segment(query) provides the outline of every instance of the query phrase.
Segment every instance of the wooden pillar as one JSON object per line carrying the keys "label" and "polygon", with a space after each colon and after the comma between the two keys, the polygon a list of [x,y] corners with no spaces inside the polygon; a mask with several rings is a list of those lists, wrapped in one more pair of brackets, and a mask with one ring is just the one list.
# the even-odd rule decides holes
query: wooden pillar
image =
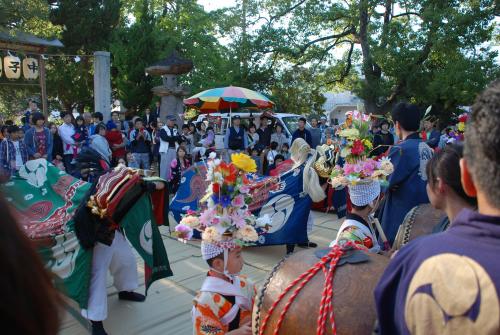
{"label": "wooden pillar", "polygon": [[41,54],[39,57],[39,71],[40,79],[41,95],[42,111],[45,117],[48,117],[47,95],[46,86],[46,76],[45,65],[45,61],[42,56]]}
{"label": "wooden pillar", "polygon": [[104,118],[103,121],[106,122],[110,119],[111,109],[111,87],[110,64],[110,52],[102,51],[95,51],[94,54],[94,111],[102,113]]}

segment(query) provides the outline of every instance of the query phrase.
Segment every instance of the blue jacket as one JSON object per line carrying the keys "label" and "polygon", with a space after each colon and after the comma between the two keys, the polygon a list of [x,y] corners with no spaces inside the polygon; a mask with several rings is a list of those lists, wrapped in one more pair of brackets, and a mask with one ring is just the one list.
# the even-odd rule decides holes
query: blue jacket
{"label": "blue jacket", "polygon": [[414,133],[398,144],[394,145],[390,150],[389,157],[394,166],[394,171],[388,178],[389,185],[385,194],[385,203],[382,214],[381,225],[390,243],[393,243],[399,227],[408,211],[417,205],[429,202],[426,190],[427,179],[426,172],[426,164],[433,154],[433,150],[424,142],[420,138],[418,133]]}
{"label": "blue jacket", "polygon": [[[0,143],[0,171],[2,175],[12,176],[16,171],[15,167],[16,159],[16,152],[14,144],[11,140],[4,139]],[[28,160],[28,155],[25,144],[20,141],[19,143],[19,147],[23,164]]]}
{"label": "blue jacket", "polygon": [[[28,152],[29,158],[33,157],[37,150],[38,145],[35,133],[35,127],[31,127],[25,134],[24,139],[24,143]],[[52,160],[53,141],[53,137],[48,128],[44,127],[44,131],[47,142],[46,146],[47,156],[47,161],[51,162]]]}
{"label": "blue jacket", "polygon": [[436,130],[432,130],[430,133],[430,135],[426,142],[429,147],[433,148],[433,149],[437,147],[439,143],[441,134],[440,133],[440,132]]}

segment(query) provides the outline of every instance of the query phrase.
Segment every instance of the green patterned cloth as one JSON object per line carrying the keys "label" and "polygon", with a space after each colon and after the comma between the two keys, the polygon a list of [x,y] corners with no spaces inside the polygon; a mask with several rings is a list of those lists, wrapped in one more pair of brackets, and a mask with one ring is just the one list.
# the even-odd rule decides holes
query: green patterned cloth
{"label": "green patterned cloth", "polygon": [[[75,178],[65,173],[43,159],[39,159],[27,162],[16,175],[4,184],[0,185],[0,189],[13,209],[15,215],[28,237],[33,240],[46,263],[47,268],[54,273],[57,287],[68,296],[78,302],[81,308],[87,307],[92,261],[92,250],[85,250],[80,244],[76,236],[74,216],[76,210],[87,197],[91,184]],[[165,248],[153,215],[150,197],[144,194],[132,207],[120,224],[124,230],[128,239],[144,260],[147,266],[147,272],[151,268],[151,273],[146,275],[146,288],[155,280],[172,275]]]}
{"label": "green patterned cloth", "polygon": [[35,241],[39,251],[46,263],[48,268],[55,274],[56,284],[63,292],[76,301],[83,307],[87,305],[92,259],[92,250],[84,250],[80,245],[75,233],[75,223],[73,219],[76,210],[91,187],[91,184],[79,180],[65,173],[43,159],[29,161],[20,169],[19,173],[14,176],[6,183],[2,185],[1,189],[7,200],[12,206],[15,215],[29,237]]}

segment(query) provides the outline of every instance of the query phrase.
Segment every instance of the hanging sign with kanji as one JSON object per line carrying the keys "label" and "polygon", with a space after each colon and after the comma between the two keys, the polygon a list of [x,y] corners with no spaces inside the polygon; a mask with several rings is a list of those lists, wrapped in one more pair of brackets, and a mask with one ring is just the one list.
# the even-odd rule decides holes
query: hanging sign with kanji
{"label": "hanging sign with kanji", "polygon": [[23,74],[25,79],[32,80],[37,79],[39,75],[39,69],[38,60],[32,57],[28,57],[23,59],[22,63],[23,67]]}
{"label": "hanging sign with kanji", "polygon": [[4,68],[5,76],[9,79],[19,79],[21,75],[21,62],[19,57],[10,55],[5,57],[4,58]]}

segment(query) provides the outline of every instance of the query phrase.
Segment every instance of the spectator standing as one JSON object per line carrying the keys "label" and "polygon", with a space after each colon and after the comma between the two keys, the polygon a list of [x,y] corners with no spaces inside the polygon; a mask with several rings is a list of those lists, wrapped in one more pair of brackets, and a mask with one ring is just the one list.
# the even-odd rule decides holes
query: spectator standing
{"label": "spectator standing", "polygon": [[99,112],[96,112],[92,114],[92,123],[89,127],[89,136],[91,136],[95,134],[97,125],[103,122],[103,114]]}
{"label": "spectator standing", "polygon": [[144,113],[143,122],[146,127],[150,132],[151,128],[151,123],[153,122],[157,122],[157,119],[158,115],[154,110],[152,113],[150,108],[146,108]]}
{"label": "spectator standing", "polygon": [[118,128],[118,126],[113,120],[109,120],[106,125],[106,132],[105,137],[108,143],[112,153],[112,157],[111,162],[113,166],[118,165],[118,160],[122,158],[124,159],[126,155],[126,150],[125,148],[126,144],[124,141],[124,136]]}
{"label": "spectator standing", "polygon": [[312,138],[311,134],[308,129],[305,128],[306,122],[306,118],[302,117],[300,117],[298,123],[298,129],[295,130],[292,136],[292,143],[297,138],[301,138],[305,140],[309,145],[312,149]]}
{"label": "spectator standing", "polygon": [[259,140],[259,136],[256,131],[257,130],[255,124],[251,123],[249,126],[249,131],[247,135],[248,139],[247,140],[248,144],[248,148],[251,154],[251,150],[258,144]]}
{"label": "spectator standing", "polygon": [[16,125],[13,125],[8,127],[9,134],[9,138],[4,140],[0,144],[0,160],[2,169],[1,174],[9,177],[16,173],[26,162],[28,159],[28,153],[24,143],[22,139],[23,130]]}
{"label": "spectator standing", "polygon": [[189,125],[185,124],[183,126],[182,124],[181,144],[185,146],[185,150],[188,157],[191,157],[192,151],[194,146],[193,143],[194,141],[193,134],[190,132]]}
{"label": "spectator standing", "polygon": [[428,146],[434,149],[438,146],[440,138],[440,134],[439,131],[434,128],[434,126],[433,122],[429,120],[425,120],[423,123],[424,128],[423,137]]}
{"label": "spectator standing", "polygon": [[285,133],[283,132],[283,128],[282,124],[278,123],[275,126],[275,131],[271,136],[271,143],[276,142],[278,146],[277,147],[276,151],[281,151],[283,144],[286,143],[289,145],[289,139]]}
{"label": "spectator standing", "polygon": [[171,169],[170,182],[170,193],[175,194],[178,189],[180,184],[181,178],[183,172],[190,167],[190,162],[187,156],[187,152],[186,148],[181,144],[177,149],[177,157],[172,161],[170,165]]}
{"label": "spectator standing", "polygon": [[227,128],[226,133],[224,139],[224,147],[227,151],[229,158],[232,153],[244,151],[248,146],[248,140],[245,129],[241,125],[241,119],[239,115],[234,115],[231,120],[233,125]]}
{"label": "spectator standing", "polygon": [[81,116],[77,116],[75,120],[76,123],[75,128],[75,132],[73,136],[74,141],[78,144],[80,148],[84,146],[88,146],[90,137],[89,138],[88,128],[85,126],[83,117]]}
{"label": "spectator standing", "polygon": [[33,127],[29,128],[24,137],[24,143],[28,152],[29,159],[33,159],[44,158],[51,162],[52,158],[53,140],[52,135],[49,130],[44,126],[45,122],[45,118],[43,114],[39,112],[37,112],[32,115]]}
{"label": "spectator standing", "polygon": [[140,169],[150,169],[150,155],[151,137],[148,131],[144,127],[142,119],[136,118],[134,122],[134,130],[132,130],[129,137],[130,141],[130,149],[133,155],[134,159],[134,163],[129,165],[130,167]]}
{"label": "spectator standing", "polygon": [[153,161],[156,161],[158,164],[158,171],[160,171],[160,160],[161,160],[159,151],[161,138],[160,140],[160,129],[165,125],[161,122],[153,122],[151,123],[152,127],[152,131],[151,135],[152,139],[152,151]]}
{"label": "spectator standing", "polygon": [[381,123],[381,129],[374,137],[374,141],[373,145],[374,149],[372,152],[372,156],[378,156],[387,152],[394,143],[394,136],[390,133],[389,128],[390,125],[388,121],[384,119]]}
{"label": "spectator standing", "polygon": [[125,124],[126,122],[120,120],[120,117],[118,112],[115,111],[111,113],[111,119],[115,124],[120,131],[124,131],[125,129]]}
{"label": "spectator standing", "polygon": [[106,127],[102,122],[96,126],[95,130],[96,134],[92,135],[90,147],[99,153],[104,160],[110,165],[111,165],[112,152],[106,138]]}
{"label": "spectator standing", "polygon": [[321,131],[319,127],[318,126],[318,122],[317,118],[312,118],[311,121],[311,127],[309,131],[311,135],[311,142],[310,144],[312,149],[314,149],[321,144]]}
{"label": "spectator standing", "polygon": [[157,101],[156,100],[155,105],[153,112],[157,119],[159,122],[159,120],[161,113],[161,101]]}
{"label": "spectator standing", "polygon": [[174,126],[175,122],[175,117],[170,114],[167,118],[167,124],[160,131],[160,143],[159,152],[161,157],[160,168],[160,177],[167,180],[171,174],[171,167],[170,163],[175,159],[177,155],[176,151],[177,147],[181,141],[181,138]]}
{"label": "spectator standing", "polygon": [[75,133],[74,126],[72,122],[73,118],[72,113],[64,112],[60,115],[64,122],[58,129],[58,133],[62,140],[63,144],[63,160],[66,171],[70,174],[73,170],[73,167],[72,163],[74,151],[77,147],[77,145],[72,137]]}
{"label": "spectator standing", "polygon": [[48,128],[51,134],[53,144],[51,154],[50,152],[51,161],[54,165],[60,167],[62,163],[63,166],[64,165],[63,160],[64,151],[63,147],[63,143],[61,138],[59,135],[57,126],[53,123],[51,122],[49,123],[48,124]]}
{"label": "spectator standing", "polygon": [[257,133],[259,136],[258,144],[257,146],[259,150],[263,150],[269,147],[270,146],[272,131],[272,127],[269,127],[268,122],[269,120],[267,116],[264,115],[260,117],[260,126],[258,130],[257,129]]}
{"label": "spectator standing", "polygon": [[92,114],[90,112],[86,111],[87,112],[84,112],[82,116],[84,120],[84,123],[87,128],[87,130],[89,133],[90,134],[89,130],[90,130],[89,128],[92,123]]}

